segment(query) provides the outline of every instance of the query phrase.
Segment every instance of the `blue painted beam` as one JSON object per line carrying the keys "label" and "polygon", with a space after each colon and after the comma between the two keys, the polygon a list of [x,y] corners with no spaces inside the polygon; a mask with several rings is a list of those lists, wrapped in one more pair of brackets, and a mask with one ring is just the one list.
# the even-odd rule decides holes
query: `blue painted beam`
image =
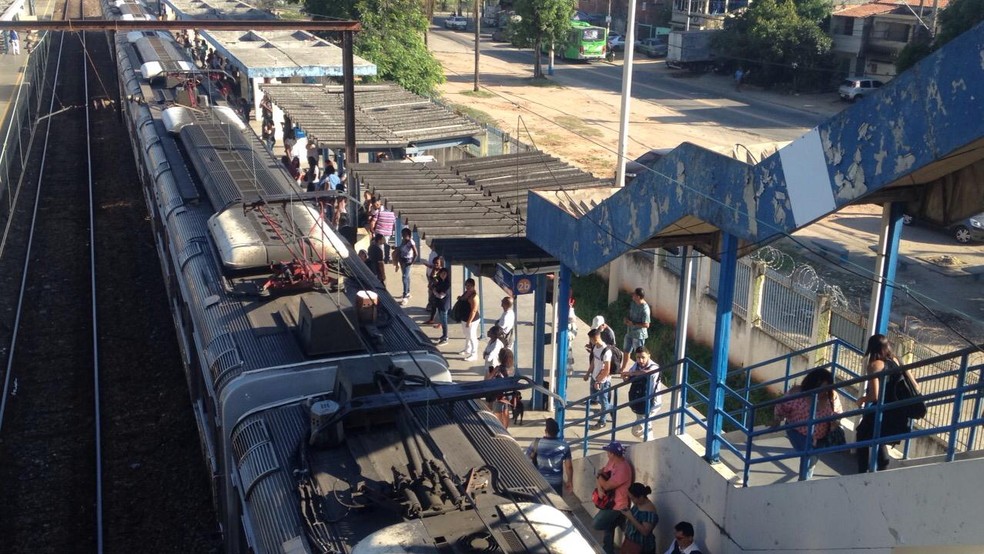
{"label": "blue painted beam", "polygon": [[875,283],[876,293],[879,297],[877,303],[878,308],[873,326],[876,334],[887,334],[893,297],[895,279],[899,256],[899,251],[903,226],[904,204],[899,202],[895,202],[890,205],[886,234],[886,243],[884,247],[884,259],[881,265],[881,273],[879,282]]}
{"label": "blue painted beam", "polygon": [[738,259],[737,252],[738,241],[733,235],[723,235],[717,298],[716,320],[713,345],[710,387],[708,398],[711,404],[707,408],[707,428],[705,457],[708,461],[717,462],[720,457],[720,438],[723,425],[726,376],[728,372],[728,357],[736,272]]}
{"label": "blue painted beam", "polygon": [[570,298],[571,290],[571,280],[572,276],[570,268],[562,264],[559,269],[557,276],[558,280],[558,295],[555,299],[555,305],[558,311],[557,347],[556,352],[557,358],[555,367],[557,367],[556,377],[557,381],[556,392],[563,400],[557,404],[555,418],[558,422],[562,438],[564,431],[567,378],[567,355],[570,338],[566,322],[569,320],[570,306],[566,299]]}
{"label": "blue painted beam", "polygon": [[984,25],[977,25],[882,88],[754,166],[691,144],[681,144],[629,184],[578,218],[533,191],[529,194],[527,237],[578,274],[587,274],[665,231],[685,217],[693,216],[746,243],[759,244],[774,240],[914,174],[984,138],[984,67],[979,56],[984,47]]}

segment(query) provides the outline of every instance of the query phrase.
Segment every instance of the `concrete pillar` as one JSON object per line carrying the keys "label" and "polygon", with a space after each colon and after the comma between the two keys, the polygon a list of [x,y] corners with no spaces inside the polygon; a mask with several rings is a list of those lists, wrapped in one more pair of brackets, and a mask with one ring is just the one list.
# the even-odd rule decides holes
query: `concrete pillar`
{"label": "concrete pillar", "polygon": [[[817,345],[824,343],[831,339],[830,329],[831,315],[831,301],[829,295],[821,294],[816,297],[816,303],[813,316],[813,325],[811,330],[812,344]],[[819,366],[829,360],[827,349],[819,349],[814,351],[814,358],[812,362],[814,366]]]}
{"label": "concrete pillar", "polygon": [[617,301],[619,293],[621,289],[622,258],[621,256],[609,262],[608,300],[609,305],[610,304]]}
{"label": "concrete pillar", "polygon": [[[683,262],[679,293],[675,350],[675,359],[678,363],[686,357],[687,332],[688,328],[693,267],[693,250],[691,246],[682,247]],[[674,413],[670,417],[669,429],[671,433],[683,434],[684,430],[683,418],[678,418],[675,412],[682,404],[682,389],[673,394],[671,407]],[[682,384],[685,376],[683,363],[679,363],[676,367],[674,385]]]}
{"label": "concrete pillar", "polygon": [[751,271],[749,291],[750,298],[748,305],[748,321],[750,325],[757,328],[761,327],[762,319],[762,304],[767,271],[767,266],[765,262],[757,261],[752,264]]}

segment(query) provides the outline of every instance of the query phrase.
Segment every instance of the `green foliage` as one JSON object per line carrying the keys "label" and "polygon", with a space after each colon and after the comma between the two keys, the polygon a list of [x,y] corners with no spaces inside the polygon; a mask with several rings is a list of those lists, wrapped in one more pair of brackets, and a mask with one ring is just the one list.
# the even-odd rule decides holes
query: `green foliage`
{"label": "green foliage", "polygon": [[755,3],[723,31],[712,37],[712,47],[725,59],[731,59],[731,69],[742,66],[750,70],[749,80],[768,86],[784,83],[792,84],[793,88],[816,88],[826,84],[827,74],[835,62],[831,54],[832,40],[819,25],[829,16],[829,4],[814,0],[802,0],[798,3],[791,0],[763,0]]}
{"label": "green foliage", "polygon": [[535,61],[534,70],[534,78],[543,77],[541,62],[541,47],[545,44],[558,43],[566,37],[568,31],[571,27],[571,16],[575,10],[576,0],[517,0],[514,5],[515,13],[522,19],[512,24],[512,43],[526,46],[531,46],[534,50]]}
{"label": "green foliage", "polygon": [[953,0],[938,16],[940,28],[937,38],[935,47],[938,48],[975,26],[984,19],[984,3],[980,0]]}
{"label": "green foliage", "polygon": [[[596,315],[603,315],[619,340],[624,336],[626,329],[623,319],[627,312],[631,296],[624,292],[620,293],[618,300],[611,304],[607,303],[608,284],[597,275],[591,274],[583,277],[573,276],[572,285],[576,302],[575,308],[580,319],[589,322]],[[665,365],[675,360],[675,349],[676,331],[675,327],[654,319],[650,326],[646,347],[651,351],[653,361]],[[712,353],[708,346],[690,342],[687,346],[687,357],[705,369],[711,369]],[[709,387],[707,377],[695,370],[688,373],[688,381],[704,396],[708,395]],[[729,368],[728,385],[732,390],[742,390],[745,386],[745,375],[741,368]],[[740,412],[743,405],[734,395],[725,395],[725,410],[740,421]],[[773,416],[771,409],[756,410],[755,426],[772,424]],[[756,404],[776,397],[764,389],[753,389],[748,400]],[[693,408],[706,414],[706,404],[697,403]],[[674,379],[665,373],[662,380],[668,385],[672,385]],[[725,431],[734,430],[733,425],[725,424]],[[578,337],[586,337],[586,331],[582,331]],[[574,352],[579,353],[578,345],[574,344]]]}
{"label": "green foliage", "polygon": [[314,15],[358,19],[362,23],[363,31],[357,34],[355,40],[355,50],[358,55],[376,64],[378,78],[395,82],[409,91],[425,95],[433,94],[435,86],[445,81],[443,69],[424,44],[424,33],[428,26],[421,3],[413,0],[305,0],[308,11]]}
{"label": "green foliage", "polygon": [[921,41],[915,41],[908,44],[901,50],[895,63],[896,71],[900,73],[910,68],[933,51],[931,43],[926,39]]}
{"label": "green foliage", "polygon": [[940,12],[938,20],[939,26],[939,31],[934,41],[924,40],[914,41],[907,45],[900,53],[896,63],[896,71],[902,72],[958,36],[974,27],[984,19],[984,0],[953,0],[946,8]]}

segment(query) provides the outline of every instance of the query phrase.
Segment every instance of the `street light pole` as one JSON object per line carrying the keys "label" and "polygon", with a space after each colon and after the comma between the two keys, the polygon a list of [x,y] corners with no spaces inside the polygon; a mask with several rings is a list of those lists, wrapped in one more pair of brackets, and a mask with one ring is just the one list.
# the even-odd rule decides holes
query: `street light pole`
{"label": "street light pole", "polygon": [[629,0],[623,62],[623,71],[621,105],[619,141],[618,146],[616,179],[615,185],[622,188],[625,184],[626,152],[628,137],[631,98],[632,70],[634,51],[635,22],[636,0]]}
{"label": "street light pole", "polygon": [[473,90],[478,93],[480,86],[479,66],[480,64],[480,27],[479,4],[479,0],[474,0],[474,18],[475,22],[474,41],[475,54],[474,69],[474,85]]}

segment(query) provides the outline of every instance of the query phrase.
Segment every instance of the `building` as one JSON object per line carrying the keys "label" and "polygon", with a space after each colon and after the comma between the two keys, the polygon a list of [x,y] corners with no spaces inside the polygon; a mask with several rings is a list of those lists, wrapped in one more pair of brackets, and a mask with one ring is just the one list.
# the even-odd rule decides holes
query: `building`
{"label": "building", "polygon": [[922,36],[928,36],[936,19],[933,8],[944,9],[949,1],[943,0],[917,2],[913,0],[898,1],[878,0],[870,3],[844,8],[832,14],[830,30],[833,41],[833,52],[839,58],[841,72],[847,76],[865,76],[889,80],[896,75],[895,62],[900,52],[906,45]]}

